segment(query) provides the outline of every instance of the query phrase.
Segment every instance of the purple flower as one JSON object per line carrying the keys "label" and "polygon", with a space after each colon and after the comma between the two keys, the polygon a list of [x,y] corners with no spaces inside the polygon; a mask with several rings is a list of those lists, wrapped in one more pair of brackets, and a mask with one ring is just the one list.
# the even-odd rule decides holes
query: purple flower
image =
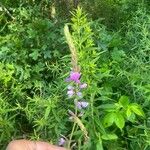
{"label": "purple flower", "polygon": [[74,91],[72,90],[68,90],[67,93],[68,97],[72,97],[74,95]]}
{"label": "purple flower", "polygon": [[89,103],[84,101],[80,101],[76,103],[76,104],[78,108],[78,109],[82,109],[83,107],[83,109],[87,107],[89,104]]}
{"label": "purple flower", "polygon": [[82,89],[87,87],[87,85],[88,84],[84,83],[80,85],[81,90]]}
{"label": "purple flower", "polygon": [[67,87],[68,90],[73,90],[75,88],[73,86],[69,85]]}
{"label": "purple flower", "polygon": [[58,142],[59,147],[60,146],[63,146],[65,143],[66,142],[64,138],[61,137]]}
{"label": "purple flower", "polygon": [[76,93],[79,98],[82,98],[82,93],[80,92],[78,92]]}
{"label": "purple flower", "polygon": [[84,101],[82,102],[81,103],[82,108],[86,108],[89,104],[90,103]]}
{"label": "purple flower", "polygon": [[73,81],[77,83],[80,83],[80,78],[81,74],[78,72],[72,72],[71,71],[70,76],[67,80],[68,81]]}

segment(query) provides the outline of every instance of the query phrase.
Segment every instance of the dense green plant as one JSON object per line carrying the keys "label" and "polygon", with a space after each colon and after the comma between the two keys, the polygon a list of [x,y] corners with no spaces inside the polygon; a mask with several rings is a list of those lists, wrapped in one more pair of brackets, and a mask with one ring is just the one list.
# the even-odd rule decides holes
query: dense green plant
{"label": "dense green plant", "polygon": [[[3,29],[3,33],[7,30],[7,34],[1,35],[1,47],[0,58],[2,62],[9,63],[13,64],[15,71],[13,75],[15,79],[14,88],[21,89],[20,91],[29,95],[38,94],[42,94],[41,89],[45,91],[45,85],[49,83],[53,78],[56,74],[57,71],[55,67],[57,63],[57,59],[61,57],[64,52],[63,50],[65,47],[60,45],[63,41],[61,35],[61,23],[55,23],[48,18],[42,18],[42,13],[36,13],[41,9],[37,6],[31,7],[19,7],[15,9],[13,14],[16,18],[5,25]],[[51,70],[50,69],[46,66],[51,66]],[[59,35],[60,39],[57,38]],[[15,94],[14,91],[11,93]],[[23,97],[20,98],[23,99]]]}
{"label": "dense green plant", "polygon": [[[44,111],[38,107],[43,106],[49,115],[50,111],[48,105],[50,101],[53,92],[55,97],[59,97],[58,90],[51,85],[59,75],[60,70],[61,72],[60,64],[58,64],[59,59],[68,51],[64,51],[65,47],[63,40],[61,31],[62,23],[54,20],[47,15],[43,15],[43,11],[41,11],[42,5],[38,4],[34,4],[31,6],[27,5],[30,3],[18,3],[18,5],[13,5],[10,9],[6,10],[10,3],[8,0],[6,3],[3,3],[2,8],[1,23],[0,49],[0,72],[0,92],[3,98],[1,101],[7,100],[6,108],[10,105],[13,109],[15,115],[14,118],[12,112],[12,124],[10,121],[10,128],[12,125],[14,129],[11,130],[3,128],[1,132],[1,137],[0,142],[3,146],[7,146],[4,143],[9,141],[15,134],[16,138],[23,137],[23,133],[27,137],[35,135],[40,138],[44,138],[43,134],[40,136],[37,134],[47,127],[39,125],[38,118],[43,118],[41,111]],[[50,136],[56,141],[57,134],[50,134],[44,137],[50,140]],[[39,98],[43,103],[39,106]],[[8,138],[3,137],[6,136],[5,132],[8,132]],[[57,127],[54,125],[58,120],[54,123],[52,118],[53,126]],[[7,13],[12,11],[11,16]],[[54,97],[56,103],[51,105],[56,105],[57,101]],[[51,124],[51,123],[46,122],[46,125]],[[32,101],[37,102],[33,105]],[[2,110],[4,110],[3,106],[1,104]],[[34,128],[37,128],[33,134]],[[39,113],[35,112],[39,109]],[[35,114],[39,115],[36,118]],[[33,110],[31,112],[31,105]],[[55,139],[51,136],[54,135]],[[19,130],[13,130],[16,128]],[[44,11],[47,13],[47,10]],[[56,106],[59,107],[59,104]],[[7,115],[7,108],[6,113]]]}
{"label": "dense green plant", "polygon": [[7,101],[7,99],[2,96],[2,93],[0,96],[0,134],[1,132],[0,139],[0,147],[3,148],[4,144],[4,142],[7,142],[12,137],[12,133],[14,136],[17,131],[15,127],[15,121],[14,119],[16,114],[12,112],[14,112],[14,110],[13,106],[10,105]]}
{"label": "dense green plant", "polygon": [[[7,143],[12,139],[25,138],[48,141],[57,144],[60,137],[65,137],[70,146],[74,149],[99,150],[105,149],[112,150],[135,150],[148,150],[150,145],[150,134],[149,130],[150,124],[149,120],[150,82],[149,74],[150,74],[150,45],[149,28],[150,18],[148,8],[148,1],[144,1],[140,2],[136,0],[108,1],[86,1],[79,1],[79,5],[83,7],[69,13],[74,7],[73,1],[69,3],[66,1],[39,1],[19,1],[13,4],[8,0],[1,2],[0,10],[1,14],[0,45],[0,141],[0,148],[5,149]],[[69,119],[70,115],[67,110],[74,112],[74,102],[68,98],[67,91],[68,82],[65,82],[72,66],[71,59],[68,46],[65,42],[63,31],[65,20],[60,20],[64,18],[72,21],[68,24],[71,35],[77,54],[78,63],[81,76],[80,80],[87,83],[87,89],[82,91],[85,99],[89,104],[82,117],[75,114],[74,118],[75,126],[72,131],[73,121]],[[88,18],[83,9],[88,11],[92,10],[91,15],[94,21]],[[116,30],[119,26],[123,27],[117,32],[113,32],[114,26]],[[104,18],[103,21],[98,18]]]}
{"label": "dense green plant", "polygon": [[128,19],[132,17],[132,13],[133,13],[136,11],[139,4],[146,4],[145,7],[147,6],[149,9],[149,6],[148,1],[144,0],[143,1],[135,0],[100,0],[102,1],[96,0],[81,0],[80,3],[83,8],[88,11],[91,18],[92,16],[93,20],[97,20],[97,19],[101,18],[101,22],[106,25],[109,29],[113,30],[117,28],[122,28],[122,23],[126,22]]}
{"label": "dense green plant", "polygon": [[[81,9],[79,8],[77,12],[72,14],[74,17],[72,19],[73,23],[71,25],[73,31],[72,34],[76,47],[78,50],[78,57],[83,79],[87,82],[89,86],[85,93],[85,97],[90,100],[91,107],[89,109],[86,113],[82,121],[89,130],[89,136],[90,138],[85,148],[80,145],[82,138],[82,133],[80,141],[78,136],[78,146],[87,149],[99,149],[104,146],[110,148],[109,145],[105,144],[105,141],[110,140],[115,140],[118,138],[115,132],[114,128],[106,129],[110,126],[115,122],[116,126],[122,130],[125,126],[125,122],[135,122],[135,114],[142,116],[145,116],[139,104],[133,103],[129,104],[127,96],[122,96],[119,101],[119,102],[114,99],[125,93],[123,91],[119,89],[118,84],[114,87],[110,80],[114,81],[116,78],[117,70],[112,68],[115,63],[115,58],[118,64],[124,55],[124,52],[117,50],[115,46],[118,46],[114,42],[113,38],[110,39],[112,43],[109,49],[107,49],[103,52],[99,51],[99,48],[94,47],[93,33],[90,27],[90,23],[87,20],[85,14],[83,14]],[[108,90],[115,88],[115,89],[110,91],[109,94],[105,95],[105,100],[103,95],[106,93],[106,86]],[[110,54],[106,51],[110,49],[114,49]],[[106,62],[100,59],[102,57],[106,58]],[[98,114],[101,108],[105,109]],[[91,128],[96,129],[90,133]],[[110,71],[105,69],[106,65]],[[109,54],[111,56],[109,60],[108,58]],[[91,122],[90,124],[86,123],[87,121]],[[103,146],[100,144],[103,140]],[[106,37],[110,37],[107,34]],[[122,79],[119,79],[121,83]],[[102,120],[104,120],[104,125],[102,121]],[[116,51],[116,56],[114,55]],[[100,127],[99,131],[97,129]],[[107,55],[105,56],[105,52]],[[106,40],[103,41],[106,42]],[[101,85],[101,87],[98,86]]]}
{"label": "dense green plant", "polygon": [[[125,65],[123,66],[124,71],[120,72],[120,75],[126,77],[131,88],[133,89],[130,95],[134,98],[132,99],[138,103],[141,103],[146,113],[146,118],[149,118],[149,110],[147,109],[149,106],[150,96],[149,98],[150,91],[149,87],[150,83],[149,80],[150,80],[149,76],[150,72],[149,73],[150,67],[150,46],[149,44],[150,40],[149,33],[150,29],[148,23],[149,25],[150,19],[149,21],[150,16],[148,11],[144,5],[140,5],[142,6],[139,6],[137,11],[135,12],[133,17],[127,24],[127,33],[125,39],[127,56]],[[140,127],[141,126],[137,124],[138,130],[133,132],[133,131],[131,128],[132,132],[128,132],[132,135],[134,134],[137,136],[134,137],[139,139],[137,143],[136,143],[134,138],[131,136],[131,140],[130,138],[131,144],[130,143],[131,149],[135,149],[133,148],[133,144],[136,149],[149,149],[149,140],[147,140],[147,137],[149,137],[149,134],[147,129],[149,128],[148,119],[145,119],[146,123]],[[139,135],[136,135],[138,133],[140,133]]]}

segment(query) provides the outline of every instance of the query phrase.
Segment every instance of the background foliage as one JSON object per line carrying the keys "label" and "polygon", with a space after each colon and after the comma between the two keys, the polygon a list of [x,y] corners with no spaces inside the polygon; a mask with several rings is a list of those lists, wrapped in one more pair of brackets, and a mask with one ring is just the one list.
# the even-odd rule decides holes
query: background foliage
{"label": "background foliage", "polygon": [[[67,100],[65,79],[68,75],[70,70],[70,52],[63,33],[64,24],[70,22],[69,25],[74,42],[78,52],[78,57],[82,75],[82,80],[88,84],[88,88],[83,93],[86,99],[90,104],[81,120],[88,132],[89,139],[85,145],[83,135],[78,127],[74,133],[73,138],[76,143],[73,149],[114,150],[146,150],[150,149],[150,113],[149,109],[150,105],[150,28],[150,14],[149,9],[150,4],[149,0],[145,0],[141,1],[137,0],[88,0],[80,1],[74,0],[70,1],[66,0],[39,0],[35,1],[31,0],[16,0],[15,3],[10,0],[2,0],[0,3],[0,96],[0,145],[1,149],[5,149],[10,140],[23,138],[50,141],[52,143],[57,144],[61,134],[67,137],[71,131],[72,122],[68,119],[69,117],[67,110],[73,108],[73,104]],[[78,4],[81,7],[75,10]]]}

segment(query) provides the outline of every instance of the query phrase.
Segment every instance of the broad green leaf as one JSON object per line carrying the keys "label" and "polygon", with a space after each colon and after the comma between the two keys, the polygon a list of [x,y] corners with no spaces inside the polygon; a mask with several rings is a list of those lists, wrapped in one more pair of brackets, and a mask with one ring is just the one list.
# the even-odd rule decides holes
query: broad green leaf
{"label": "broad green leaf", "polygon": [[131,110],[136,114],[140,116],[144,116],[144,113],[140,105],[136,104],[137,103],[132,103],[130,106]]}
{"label": "broad green leaf", "polygon": [[123,106],[123,107],[127,107],[129,104],[129,100],[127,96],[121,96],[119,100],[119,104]]}
{"label": "broad green leaf", "polygon": [[130,122],[134,123],[135,121],[135,114],[133,112],[128,119]]}
{"label": "broad green leaf", "polygon": [[132,113],[130,107],[128,107],[126,111],[127,118],[129,118],[130,117]]}
{"label": "broad green leaf", "polygon": [[103,122],[105,127],[107,127],[111,126],[114,122],[116,118],[116,114],[114,112],[110,112],[112,113],[108,113],[104,118],[104,121]]}
{"label": "broad green leaf", "polygon": [[118,112],[116,114],[115,123],[118,128],[122,129],[124,127],[125,123],[125,121],[123,115]]}
{"label": "broad green leaf", "polygon": [[112,110],[116,108],[117,107],[113,104],[103,104],[99,106],[99,108],[106,109],[111,109]]}
{"label": "broad green leaf", "polygon": [[119,137],[115,134],[104,134],[103,136],[102,134],[102,139],[107,140],[115,140]]}

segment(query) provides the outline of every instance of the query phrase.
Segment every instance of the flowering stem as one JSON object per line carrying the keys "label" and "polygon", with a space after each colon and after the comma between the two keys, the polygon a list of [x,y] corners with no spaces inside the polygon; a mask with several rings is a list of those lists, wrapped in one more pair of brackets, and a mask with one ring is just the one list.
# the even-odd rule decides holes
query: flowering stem
{"label": "flowering stem", "polygon": [[[73,127],[71,132],[68,144],[68,150],[70,147],[71,143],[73,134],[75,129],[76,124],[75,120],[73,126]],[[77,116],[77,106],[76,104],[75,111],[75,116]]]}

